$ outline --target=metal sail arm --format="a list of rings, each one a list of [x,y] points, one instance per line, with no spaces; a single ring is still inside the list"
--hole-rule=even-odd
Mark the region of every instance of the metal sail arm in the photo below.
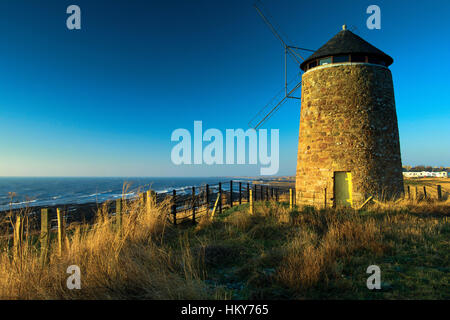
[[[300,58],[300,59],[305,60],[301,55],[294,51],[292,51],[292,53]],[[285,49],[288,50],[288,48]]]
[[[261,114],[265,113],[266,109],[268,109],[270,105],[274,104],[273,103],[280,95],[284,90],[284,88],[283,88],[275,94],[266,105],[259,110],[252,118],[248,123],[248,126],[251,127],[255,128],[257,126],[252,123],[256,120],[257,121],[258,121],[257,119],[259,118]]]
[[[276,104],[277,105],[259,121],[254,128],[255,130],[257,129],[268,120],[270,119],[270,118],[274,113],[276,111],[280,108],[282,104],[286,101],[287,97],[285,96]]]
[[[301,64],[301,63],[297,58],[296,53],[291,49],[293,48],[292,46],[288,46],[285,41],[284,41],[270,22],[265,16],[262,12],[257,6],[255,2],[254,6],[258,13],[262,18],[265,23],[267,24],[271,31],[275,36],[275,37],[279,39],[285,49],[289,52],[291,57],[299,64]],[[304,61],[304,58],[300,58],[303,59]]]
[[[292,80],[288,84],[287,77],[288,79],[287,68],[288,70],[287,56],[288,54],[296,63],[300,65],[302,63],[298,59],[305,60],[302,56],[298,51],[303,51],[316,52],[313,50],[287,45],[283,39],[272,24],[257,5],[255,2],[254,6],[256,10],[276,38],[280,41],[284,48],[284,88],[272,98],[270,102],[263,107],[248,123],[249,127],[258,128],[271,118],[276,111],[280,109],[282,105],[286,102],[288,98],[295,99],[302,99],[291,95],[301,86],[301,81],[291,90],[288,93],[288,87]],[[281,99],[280,94],[284,89],[284,95]],[[264,117],[260,117],[270,108],[270,111],[266,113]],[[259,120],[256,125],[253,125],[253,123]],[[279,101],[275,105],[274,101]],[[274,106],[271,108],[269,107]]]
[[[258,121],[258,117],[259,118],[269,110],[271,110],[273,105],[275,104],[273,103],[282,99],[282,98],[287,96],[288,92],[287,93],[286,87],[284,87],[278,91],[258,112],[254,115],[248,123],[248,126],[253,128],[255,122]],[[297,76],[293,78],[286,84],[289,85],[293,83],[293,82],[298,83],[297,80],[296,82],[298,76]],[[283,91],[285,91],[284,95],[282,95]]]
[[[307,51],[311,52],[315,52],[317,50],[314,50],[303,48],[298,47],[294,46],[288,46],[291,48],[299,50]]]
[[[301,82],[299,82],[296,86],[275,105],[258,123],[252,128],[257,129],[271,118],[275,112],[279,110],[283,104],[287,101],[288,98],[300,99],[301,98],[289,96],[293,93],[299,88],[301,87]],[[249,126],[252,127],[251,122],[273,101],[276,96],[269,102],[269,104],[264,107],[249,123]]]
[[[302,83],[301,81],[287,94],[287,98],[297,99],[301,99],[302,98],[291,96],[292,92],[293,93],[299,88],[300,88]]]

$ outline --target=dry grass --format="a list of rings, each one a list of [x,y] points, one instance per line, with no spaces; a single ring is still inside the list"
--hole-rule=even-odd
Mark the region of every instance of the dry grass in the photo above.
[[[5,244],[0,254],[0,299],[221,299],[226,298],[243,299],[344,298],[371,299],[450,298],[448,287],[449,280],[449,202],[400,200],[396,202],[379,202],[359,211],[350,209],[332,210],[320,210],[309,207],[289,209],[286,203],[256,202],[254,215],[248,214],[248,205],[236,206],[215,217],[214,222],[203,216],[195,227],[189,223],[175,227],[167,224],[168,202],[143,208],[137,200],[124,208],[122,233],[118,232],[115,217],[107,214],[106,206],[99,210],[95,225],[80,225],[69,228],[64,252],[60,256],[54,242],[46,265],[40,263],[37,239],[28,238],[18,256]],[[384,291],[376,292],[366,289],[366,268],[373,263],[381,267]],[[79,265],[82,275],[82,290],[68,290],[66,286],[66,268],[71,265]]]
[[[404,178],[405,189],[405,193],[408,198],[408,193],[407,189],[409,186],[410,190],[409,197],[415,199],[416,197],[416,188],[417,190],[417,200],[424,200],[424,191],[423,187],[426,187],[427,197],[429,199],[437,199],[438,197],[437,185],[441,185],[441,194],[442,198],[446,201],[450,199],[450,179],[446,178],[434,178]]]
[[[290,211],[286,205],[273,202],[256,203],[255,214],[251,215],[244,208],[235,208],[225,217],[220,220],[221,227],[206,226],[214,233],[214,241],[217,245],[227,243],[232,247],[245,248],[240,259],[236,257],[230,266],[224,265],[217,270],[219,277],[229,272],[226,278],[235,278],[235,282],[244,283],[244,289],[233,290],[235,298],[252,299],[292,298],[347,299],[406,299],[416,298],[421,299],[450,298],[449,283],[449,230],[450,202],[404,200],[395,202],[378,202],[361,211],[346,209],[335,210],[331,209],[323,210],[306,207]],[[379,265],[382,270],[383,290],[377,292],[368,290],[365,282],[367,278],[366,269],[371,264]],[[227,279],[223,285],[233,288]]]
[[[444,215],[449,213],[450,207],[450,199],[443,201],[437,201],[431,198],[427,199],[420,198],[418,199],[400,199],[396,201],[376,202],[371,208],[371,210],[376,211],[383,213],[387,211],[407,211],[411,213],[422,214],[427,214],[434,213]]]
[[[424,253],[433,255],[433,258],[444,263],[431,268],[449,267],[448,252],[442,251],[448,244],[448,237],[450,208],[450,202],[421,201],[423,202],[401,200],[396,202],[378,202],[363,214],[357,211],[322,210],[298,216],[295,223],[306,228],[298,228],[286,247],[286,252],[283,262],[279,267],[278,278],[284,285],[294,290],[296,295],[303,296],[311,289],[324,288],[344,284],[340,278],[345,276],[342,271],[344,265],[351,266],[355,257],[363,257],[368,263],[383,264],[385,256],[405,256],[408,260],[413,258],[415,254],[423,249]],[[417,265],[412,260],[410,265],[404,268],[412,267],[423,268],[423,261],[417,260]],[[443,289],[448,280],[448,275],[437,280]],[[443,295],[448,297],[449,292],[440,292],[436,287],[436,292],[430,292],[438,296]],[[354,265],[347,272],[352,273],[358,268]]]
[[[30,238],[26,240],[19,256],[13,256],[11,250],[4,249],[0,254],[0,298],[5,299],[158,299],[204,299],[209,296],[201,280],[199,270],[192,256],[186,241],[180,241],[181,250],[177,250],[177,254],[164,244],[165,232],[172,232],[166,222],[165,212],[169,212],[167,202],[151,208],[142,207],[137,200],[125,207],[122,232],[118,232],[114,217],[106,215],[106,206],[100,210],[95,226],[78,225],[73,230],[69,230],[65,249],[60,257],[54,241],[50,251],[48,263],[40,264],[39,250]],[[82,290],[68,290],[66,284],[67,275],[66,270],[69,265],[78,265],[81,271]]]
[[[346,259],[358,250],[367,250],[376,255],[382,254],[383,248],[379,228],[377,228],[374,219],[369,219],[363,222],[356,214],[348,220],[341,220],[331,214],[325,217],[316,216],[316,220],[311,220],[310,223],[317,223],[317,226],[312,225],[314,230],[309,230],[299,229],[287,247],[287,253],[279,272],[279,278],[284,284],[297,290],[306,290],[322,281],[327,281],[329,277],[335,277],[336,263],[339,259]]]

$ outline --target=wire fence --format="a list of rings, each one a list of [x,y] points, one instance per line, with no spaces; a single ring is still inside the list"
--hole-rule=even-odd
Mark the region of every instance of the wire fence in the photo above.
[[[250,202],[250,195],[251,193],[254,201],[265,201],[267,200],[278,201],[282,200],[286,202],[290,187],[273,186],[269,184],[256,184],[230,180],[227,182],[220,182],[215,185],[206,185],[192,188],[189,194],[178,195],[174,189],[170,194],[171,200],[171,222],[175,225],[190,219],[195,224],[197,219],[206,214],[212,210],[217,199],[218,201],[217,213],[221,214],[225,208],[230,208],[237,205],[245,204]]]
[[[119,199],[102,203],[94,203],[77,205],[42,207],[30,207],[19,209],[13,209],[7,212],[3,212],[3,216],[0,220],[0,234],[4,235],[0,239],[10,238],[14,236],[15,225],[18,217],[26,220],[27,230],[22,231],[29,236],[38,235],[44,231],[50,233],[57,233],[59,228],[62,224],[68,230],[79,224],[86,224],[93,228],[95,227],[95,218],[100,209],[106,206],[107,214],[111,216],[120,216],[127,213],[123,209],[126,205],[139,199],[143,206],[153,196],[156,203],[169,202],[170,206],[169,222],[175,225],[191,222],[195,225],[202,216],[209,214],[217,203],[216,213],[220,215],[225,209],[250,202],[250,197],[255,201],[287,201],[291,198],[294,204],[295,189],[284,186],[275,186],[268,183],[255,183],[251,181],[241,181],[231,180],[211,185],[194,186],[187,190],[182,191],[174,189],[167,192],[157,193],[151,190],[140,193],[135,198]],[[83,207],[83,214],[76,213]]]
[[[259,201],[266,201],[289,202],[291,206],[296,204],[295,189],[288,186],[282,186],[269,183],[260,183],[253,181],[238,181],[232,180],[210,185],[193,186],[187,191],[173,190],[168,192],[156,193],[151,190],[141,193],[133,198],[119,199],[98,204],[94,203],[82,205],[75,205],[64,207],[30,207],[3,212],[3,216],[0,220],[0,235],[0,239],[13,238],[18,217],[22,219],[22,226],[26,222],[27,230],[22,231],[28,235],[41,235],[43,231],[47,233],[57,233],[63,224],[69,229],[81,224],[89,225],[91,228],[95,227],[95,218],[100,209],[106,207],[107,214],[111,216],[120,216],[127,213],[123,209],[129,202],[140,200],[143,206],[152,196],[157,204],[166,201],[170,204],[168,218],[169,222],[176,225],[188,222],[196,224],[201,217],[210,213],[215,206],[217,214],[222,214],[225,209],[239,205]],[[415,200],[431,199],[442,200],[448,197],[448,192],[440,185],[414,186],[406,185],[404,194],[404,198]],[[84,213],[79,215],[75,212],[79,206],[84,206]],[[324,206],[327,207],[326,196]]]

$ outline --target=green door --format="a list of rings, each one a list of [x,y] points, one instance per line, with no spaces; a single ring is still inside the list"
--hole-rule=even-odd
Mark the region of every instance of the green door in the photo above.
[[[352,177],[350,172],[334,172],[334,201],[335,206],[352,206]]]

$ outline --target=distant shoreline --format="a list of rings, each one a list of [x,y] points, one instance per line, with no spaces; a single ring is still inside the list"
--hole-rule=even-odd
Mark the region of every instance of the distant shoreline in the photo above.
[[[76,221],[91,220],[93,219],[99,207],[108,202],[113,203],[119,197],[111,197],[110,199],[106,199],[91,201],[87,201],[83,203],[71,202],[56,204],[34,204],[32,203],[38,200],[29,200],[27,205],[19,206],[13,206],[12,208],[4,208],[0,210],[0,217],[8,215],[10,211],[14,212],[23,211],[28,211],[37,215],[42,208],[49,208],[56,212],[56,208],[60,208],[67,212],[67,216],[70,216],[72,220]],[[274,186],[283,187],[295,187],[295,178],[292,176],[285,176],[281,177],[224,177],[221,179],[229,179],[234,181],[235,183],[240,180],[249,181],[253,184],[260,185],[269,183]],[[167,188],[171,190],[158,193],[162,200],[163,195],[170,195],[172,192],[172,188]],[[131,196],[124,198],[129,199],[137,198],[137,193],[133,192]],[[222,186],[226,191],[228,187],[227,181],[223,181]],[[185,193],[177,194],[180,196],[186,196],[190,192],[189,187]],[[203,187],[207,184],[203,184],[201,185],[196,185],[195,188]],[[179,187],[174,186],[173,190],[180,190]]]
[[[116,178],[71,178],[67,177],[61,178],[48,177],[44,178],[0,178],[0,212],[9,211],[12,203],[12,210],[29,207],[47,207],[95,203],[101,203],[121,198],[132,198],[141,192],[151,189],[158,193],[167,193],[176,190],[177,194],[189,194],[192,187],[203,187],[208,184],[212,187],[217,187],[218,183],[222,182],[223,188],[226,189],[230,180],[237,182],[258,184],[292,180],[292,177],[239,177],[212,177],[206,178],[202,177],[190,178],[181,177],[175,178],[147,178],[143,177],[131,178],[120,177]]]

